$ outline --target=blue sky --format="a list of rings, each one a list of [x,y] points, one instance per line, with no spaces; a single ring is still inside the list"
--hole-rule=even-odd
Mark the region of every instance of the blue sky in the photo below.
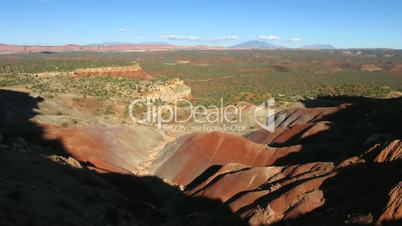
[[[389,48],[402,48],[402,0],[396,0],[246,0],[242,1],[230,0],[171,0],[69,0],[0,0],[1,11],[0,18],[0,43],[56,45],[73,43],[78,44],[109,42],[167,42],[180,45],[197,45],[201,44],[230,46],[244,41],[258,39],[281,45],[296,47],[311,44],[332,44],[338,48],[351,48],[355,47],[368,48],[384,47]]]

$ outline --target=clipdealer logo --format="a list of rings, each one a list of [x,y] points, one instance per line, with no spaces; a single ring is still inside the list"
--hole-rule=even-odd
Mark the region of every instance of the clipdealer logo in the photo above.
[[[224,105],[222,97],[220,106],[212,105],[207,106],[201,105],[194,105],[189,100],[178,98],[171,104],[166,104],[162,105],[156,104],[150,99],[134,99],[130,104],[128,110],[129,116],[132,121],[139,124],[148,125],[155,125],[161,129],[164,125],[173,123],[182,124],[190,122],[194,122],[200,124],[215,124],[220,123],[224,124],[239,125],[242,121],[242,117],[246,106]],[[275,110],[272,108],[275,107],[275,101],[273,97],[254,109],[254,119],[256,124],[267,131],[272,132],[275,130]],[[134,114],[136,106],[146,107],[146,112],[145,117],[140,118]],[[183,117],[178,117],[178,113],[179,109],[184,108],[177,105],[181,102],[180,106],[185,105],[187,110],[188,114]]]

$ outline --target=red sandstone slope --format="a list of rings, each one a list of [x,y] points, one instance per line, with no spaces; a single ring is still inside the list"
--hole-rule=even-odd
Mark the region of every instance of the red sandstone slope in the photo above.
[[[285,120],[295,121],[289,115],[295,115],[297,111],[290,111],[283,121],[288,126],[278,129],[273,133],[261,130],[245,136],[258,143],[284,147],[291,145],[300,145],[301,149],[275,162],[275,166],[242,165],[230,163],[223,164],[217,171],[211,174],[204,174],[204,178],[194,181],[185,192],[192,197],[204,197],[220,200],[235,213],[248,221],[252,225],[343,225],[356,224],[379,225],[398,224],[402,218],[402,195],[400,187],[402,180],[402,149],[401,140],[402,104],[401,100],[374,100],[343,107],[323,118],[319,117],[313,120],[307,120],[296,123],[289,123]],[[304,114],[317,111],[313,109],[304,109]],[[219,207],[208,212],[219,213]],[[350,133],[351,127],[359,132]]]
[[[275,223],[280,221],[293,220],[299,217],[306,217],[301,222],[309,220],[314,221],[320,220],[319,225],[340,225],[339,221],[331,222],[331,214],[338,215],[336,211],[340,211],[339,217],[344,220],[355,221],[352,223],[379,223],[401,218],[402,200],[400,186],[391,187],[402,179],[400,161],[389,164],[375,164],[371,163],[345,166],[341,164],[336,167],[332,162],[319,162],[289,166],[252,167],[233,164],[227,164],[203,182],[186,191],[190,196],[211,198],[220,200],[230,207],[232,211],[249,220],[251,225],[262,225]],[[391,144],[379,152],[378,157],[388,155],[390,149],[394,150],[393,155],[399,156],[399,160],[402,159],[402,148],[394,148],[395,144]],[[369,215],[361,214],[367,211],[379,209],[378,205],[384,205],[385,210]],[[371,177],[360,178],[361,175],[371,175]],[[346,196],[353,199],[345,200]],[[384,204],[384,198],[389,200]],[[347,216],[353,213],[357,216]],[[353,196],[360,197],[354,200]],[[372,181],[372,177],[377,178]],[[354,179],[357,175],[358,180]],[[329,215],[328,219],[324,218]]]
[[[175,153],[155,170],[155,174],[174,183],[182,185],[186,185],[200,175],[210,167],[216,165],[222,165],[228,163],[238,163],[250,166],[267,166],[273,163],[278,159],[290,153],[300,150],[299,146],[290,147],[277,149],[254,143],[240,136],[221,133],[222,132],[212,132],[204,134],[193,134],[188,137],[184,143],[175,150],[169,150]]]
[[[44,127],[44,138],[47,140],[60,140],[63,144],[66,152],[80,161],[88,163],[101,170],[118,173],[138,173],[146,169],[142,164],[150,160],[153,152],[157,151],[166,141],[164,137],[156,129],[152,129],[144,126],[138,126],[134,128],[116,127],[99,125],[86,128],[59,128],[47,126]]]
[[[274,148],[264,145],[273,143],[282,144],[296,138],[298,134],[310,129],[309,134],[320,128],[313,128],[315,124],[310,122],[317,121],[326,115],[336,112],[345,107],[340,107],[305,109],[290,109],[281,111],[277,113],[275,119],[277,128],[275,132],[271,133],[263,129],[244,136],[248,139],[239,136],[215,132],[204,134],[193,134],[185,137],[176,142],[175,147],[165,149],[169,156],[162,159],[166,162],[156,161],[153,167],[153,172],[157,175],[174,183],[182,185],[187,185],[193,180],[209,168],[216,165],[223,165],[227,163],[237,163],[249,166],[267,166],[271,165],[281,158],[291,153],[297,152],[301,149],[301,145],[288,145],[282,148]]]
[[[251,225],[289,224],[309,225],[313,222],[318,225],[371,224],[388,224],[401,220],[402,199],[400,185],[402,178],[402,151],[401,138],[402,132],[399,126],[402,121],[402,101],[396,100],[369,100],[333,108],[294,109],[282,111],[276,115],[278,129],[272,133],[262,130],[245,135],[246,139],[237,136],[219,133],[195,134],[182,138],[171,147],[166,149],[167,153],[162,162],[157,162],[155,174],[171,182],[185,186],[187,194],[191,197],[201,197],[220,201],[243,219],[247,219]],[[221,214],[220,205],[215,208],[197,209],[205,214]],[[199,220],[206,222],[199,217],[195,217],[195,221]],[[265,145],[280,147],[276,149]],[[215,224],[220,222],[206,221]]]

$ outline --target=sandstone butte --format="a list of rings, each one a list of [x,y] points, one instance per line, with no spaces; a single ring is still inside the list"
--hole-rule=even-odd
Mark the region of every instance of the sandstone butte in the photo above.
[[[85,76],[110,76],[117,77],[122,76],[131,78],[142,79],[147,79],[151,78],[151,76],[145,73],[139,65],[133,65],[131,66],[109,67],[88,68],[82,69],[78,69],[74,70],[73,74],[78,77]]]
[[[129,66],[120,66],[106,67],[84,68],[79,68],[72,71],[63,72],[55,71],[49,71],[31,74],[24,74],[33,77],[49,77],[68,76],[87,77],[92,76],[115,77],[125,77],[133,79],[138,79],[143,80],[152,78],[137,64]]]

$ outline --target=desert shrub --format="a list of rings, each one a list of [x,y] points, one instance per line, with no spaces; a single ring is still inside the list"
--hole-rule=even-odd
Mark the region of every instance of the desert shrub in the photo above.
[[[107,105],[109,106],[106,106],[104,113],[106,115],[110,115],[114,114],[113,106],[111,105]]]

